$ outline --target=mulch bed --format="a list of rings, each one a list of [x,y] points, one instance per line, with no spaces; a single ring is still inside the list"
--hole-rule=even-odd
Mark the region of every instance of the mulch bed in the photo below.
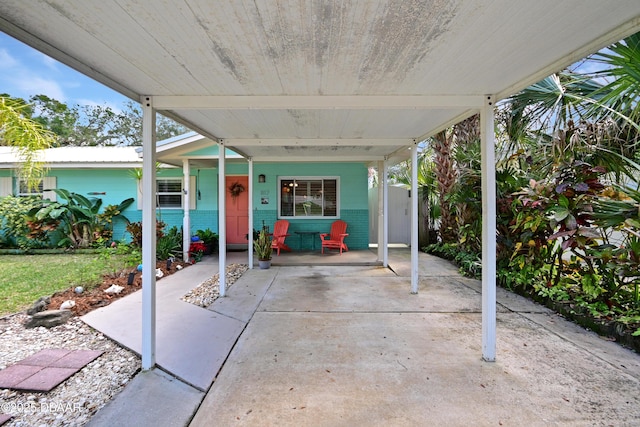
[[[75,301],[75,306],[70,309],[76,316],[81,316],[95,309],[109,305],[112,302],[142,288],[142,273],[135,270],[135,268],[131,268],[120,272],[114,275],[105,275],[101,284],[89,290],[85,290],[79,294],[74,291],[75,286],[63,291],[58,292],[52,295],[47,309],[58,309],[63,302],[69,300]],[[191,265],[180,261],[173,262],[168,270],[166,261],[158,261],[155,267],[163,271],[164,277],[179,271],[176,267],[180,266],[184,268]],[[103,291],[115,284],[124,288],[119,294],[108,294]],[[131,285],[128,284],[129,276],[131,272],[135,272],[135,276]]]

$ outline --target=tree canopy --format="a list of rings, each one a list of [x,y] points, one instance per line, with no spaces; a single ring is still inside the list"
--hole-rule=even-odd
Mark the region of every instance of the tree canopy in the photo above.
[[[12,97],[3,93],[0,97],[10,101],[12,105],[20,106],[21,114],[36,123],[42,128],[52,133],[55,137],[54,146],[78,146],[141,145],[142,137],[142,109],[132,101],[127,102],[121,111],[117,111],[108,106],[94,105],[70,105],[42,94],[32,96],[27,100]],[[156,133],[158,140],[169,138],[182,134],[188,131],[186,127],[162,115],[158,115],[156,127]]]
[[[37,156],[38,151],[49,147],[55,142],[55,134],[30,118],[28,112],[28,106],[23,102],[13,99],[0,96],[0,145],[15,147],[24,161],[18,171],[20,177],[25,180],[29,188],[35,188],[44,175],[46,170],[45,166]]]

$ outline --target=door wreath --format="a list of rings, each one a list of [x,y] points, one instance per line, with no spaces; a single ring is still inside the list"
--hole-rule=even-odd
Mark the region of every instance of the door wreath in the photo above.
[[[231,184],[228,188],[230,192],[232,199],[235,200],[239,195],[245,191],[245,187],[240,183],[236,181]]]

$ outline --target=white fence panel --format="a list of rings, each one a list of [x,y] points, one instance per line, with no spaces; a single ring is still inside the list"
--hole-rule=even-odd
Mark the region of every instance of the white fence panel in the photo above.
[[[388,210],[389,220],[389,243],[410,245],[411,239],[411,206],[410,202],[409,191],[405,188],[389,186],[388,190],[389,198]],[[378,221],[378,188],[370,188],[368,193],[369,217],[369,243],[378,243],[377,239]]]

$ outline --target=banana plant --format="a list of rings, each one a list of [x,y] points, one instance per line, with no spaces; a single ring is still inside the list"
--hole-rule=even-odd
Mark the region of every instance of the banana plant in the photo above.
[[[89,247],[99,235],[99,231],[109,224],[104,224],[106,218],[99,213],[102,206],[102,198],[88,198],[80,194],[63,189],[52,189],[62,202],[46,202],[43,206],[34,209],[28,214],[43,222],[59,221],[58,229],[65,236],[56,244],[61,247],[84,248]],[[125,200],[115,207],[109,210],[110,214],[108,222],[112,222],[114,218],[127,219],[120,213],[133,203],[134,199],[130,198]]]

